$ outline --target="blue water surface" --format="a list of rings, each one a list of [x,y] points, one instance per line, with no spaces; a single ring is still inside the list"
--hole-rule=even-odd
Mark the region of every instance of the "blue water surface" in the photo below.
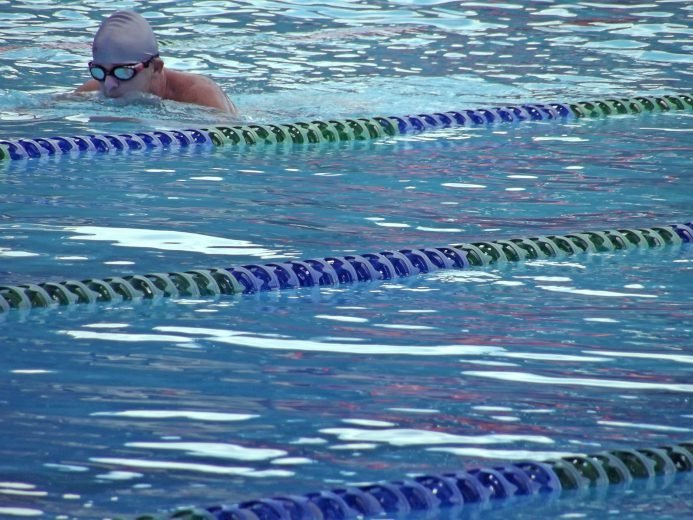
[[[682,245],[426,274],[397,280],[232,297],[159,299],[0,314],[0,517],[108,518],[333,488],[525,459],[543,460],[569,454],[681,442],[693,438],[693,248]],[[18,284],[218,267],[581,231],[660,225],[692,221],[691,112],[672,112],[576,121],[553,121],[456,129],[368,142],[294,146],[146,151],[15,161],[0,166],[0,284]],[[0,1],[0,139],[202,126],[229,120],[213,110],[145,97],[131,104],[69,93],[85,79],[91,38],[101,20],[116,7],[136,7],[152,21],[167,66],[212,76],[241,108],[240,122],[269,122],[431,112],[523,102],[567,101],[691,91],[691,7],[686,2],[608,3],[392,1],[388,2],[33,1]],[[442,512],[445,518],[683,518],[693,515],[690,475],[615,488]]]

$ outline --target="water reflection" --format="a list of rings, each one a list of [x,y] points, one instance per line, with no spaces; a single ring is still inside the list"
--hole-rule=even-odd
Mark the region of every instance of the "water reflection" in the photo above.
[[[8,469],[0,486],[0,514],[111,517],[191,504],[202,505],[379,480],[523,458],[543,458],[623,446],[657,445],[690,437],[690,248],[683,246],[461,271],[443,271],[405,280],[249,296],[93,305],[3,316],[0,456]],[[315,146],[202,149],[54,158],[3,166],[0,244],[3,283],[200,267],[212,253],[237,253],[239,263],[277,254],[297,258],[584,229],[645,225],[690,217],[690,115],[661,114],[626,118],[459,129],[400,139]],[[677,90],[687,84],[685,6],[670,2],[630,5],[583,2],[561,5],[467,2],[314,3],[269,1],[233,4],[165,1],[140,3],[162,36],[162,50],[171,66],[214,76],[241,106],[244,122],[426,112],[522,101],[561,100]],[[211,124],[219,119],[204,110],[148,100],[126,107],[98,98],[55,100],[84,79],[91,35],[112,4],[101,0],[56,3],[19,0],[0,13],[0,133],[6,137],[121,131]],[[558,504],[534,502],[530,518],[625,512],[634,506],[592,492]],[[635,507],[645,518],[691,511],[688,481],[648,495],[646,490],[624,493],[625,498],[648,498]],[[518,502],[487,515],[522,517]]]
[[[546,384],[576,386],[587,386],[609,388],[614,388],[628,390],[665,390],[675,392],[693,392],[693,385],[687,384],[675,384],[613,380],[603,379],[559,377],[540,376],[536,374],[507,371],[500,372],[488,371],[466,371],[462,374],[469,376],[483,377],[513,382],[523,382],[533,384]]]

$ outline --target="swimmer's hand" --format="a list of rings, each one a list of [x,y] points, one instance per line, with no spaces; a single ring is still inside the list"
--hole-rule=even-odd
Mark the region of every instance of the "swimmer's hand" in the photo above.
[[[52,99],[59,101],[72,100],[72,101],[84,99],[86,97],[85,92],[77,90],[73,90],[68,92],[63,92],[51,95]]]

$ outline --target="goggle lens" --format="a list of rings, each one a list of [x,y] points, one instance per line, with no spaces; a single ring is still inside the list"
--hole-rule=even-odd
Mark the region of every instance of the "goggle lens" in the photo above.
[[[137,74],[138,70],[134,66],[124,65],[115,67],[108,72],[103,66],[90,64],[89,69],[92,77],[98,81],[104,81],[109,74],[114,76],[117,80],[126,81],[130,80]]]
[[[94,66],[90,65],[89,67],[90,73],[95,80],[100,81],[104,81],[106,76],[106,72],[105,71],[102,67],[98,66]]]
[[[126,81],[132,79],[136,73],[136,69],[133,67],[123,66],[115,67],[112,71],[112,73],[117,79]]]

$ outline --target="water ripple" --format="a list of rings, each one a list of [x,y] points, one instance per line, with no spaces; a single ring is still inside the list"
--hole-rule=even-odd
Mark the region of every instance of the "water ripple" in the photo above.
[[[521,372],[464,371],[463,374],[467,376],[488,378],[506,381],[538,384],[584,386],[610,388],[628,390],[663,390],[675,392],[693,392],[693,384],[657,383],[588,378],[558,377],[543,376],[536,374]]]
[[[247,332],[218,329],[209,329],[188,327],[162,326],[154,329],[164,332],[173,332],[183,334],[192,334],[219,343],[263,349],[343,353],[369,355],[443,356],[458,355],[465,356],[482,355],[500,353],[506,351],[502,347],[479,345],[432,345],[428,346],[406,345],[386,345],[367,343],[351,343],[323,342],[275,337],[260,336]]]
[[[119,417],[134,418],[157,419],[177,419],[184,418],[196,421],[227,422],[234,421],[244,421],[259,417],[258,415],[248,414],[239,414],[215,412],[187,411],[185,410],[127,410],[116,412],[95,412],[89,415],[94,416]]]
[[[200,457],[204,457],[239,460],[244,461],[262,461],[284,456],[288,454],[285,450],[269,449],[249,448],[238,445],[222,443],[196,442],[129,442],[125,444],[126,447],[156,450],[178,450],[183,451],[188,455]]]
[[[374,442],[388,444],[395,446],[408,446],[446,444],[496,444],[520,442],[526,442],[542,444],[554,444],[554,440],[546,436],[530,435],[491,434],[479,435],[459,435],[443,432],[414,429],[394,428],[381,429],[377,430],[350,428],[326,428],[319,431],[324,434],[336,436],[340,441],[349,442]]]
[[[294,472],[285,470],[259,470],[248,467],[238,467],[168,461],[157,461],[129,458],[95,457],[89,460],[95,463],[110,465],[123,466],[135,468],[170,470],[179,470],[221,475],[229,475],[256,478],[281,477],[290,477],[296,474]]]
[[[171,251],[183,251],[207,254],[222,255],[250,255],[262,258],[272,257],[277,252],[262,248],[248,241],[209,236],[203,234],[164,230],[122,228],[90,226],[76,226],[63,228],[78,234],[69,238],[75,240],[81,240],[106,241],[122,247],[149,248]]]

